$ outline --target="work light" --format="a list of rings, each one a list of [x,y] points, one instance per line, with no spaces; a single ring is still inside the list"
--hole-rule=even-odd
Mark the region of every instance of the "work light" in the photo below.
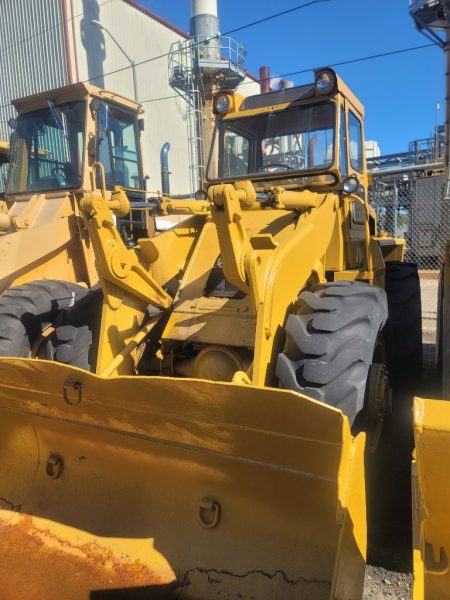
[[[226,114],[230,110],[231,104],[231,99],[229,95],[224,93],[220,93],[215,97],[214,104],[214,108],[216,113],[222,114]]]
[[[354,176],[350,176],[345,179],[344,178],[343,187],[344,192],[348,194],[352,194],[356,192],[358,190],[359,186],[359,180]]]
[[[328,94],[334,91],[337,83],[336,75],[332,69],[325,69],[316,71],[315,76],[316,94]]]

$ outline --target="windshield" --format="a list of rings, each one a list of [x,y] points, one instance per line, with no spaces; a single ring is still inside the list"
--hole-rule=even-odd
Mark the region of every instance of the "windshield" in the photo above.
[[[131,189],[143,190],[143,184],[139,158],[138,129],[136,114],[124,112],[105,104],[98,113],[97,122],[99,144],[98,149],[98,159],[104,166],[107,186],[111,188],[116,185]]]
[[[10,162],[11,166],[7,189],[7,193],[17,193],[21,192],[55,190],[63,188],[75,188],[80,186],[82,182],[82,175],[85,121],[85,105],[83,101],[73,102],[58,106],[49,101],[47,109],[19,115],[17,119],[17,124],[12,143]]]
[[[293,171],[298,172],[327,169],[333,164],[335,139],[335,103],[328,102],[257,115],[238,119],[221,121],[216,128],[208,170],[208,179],[214,180],[255,177],[276,173],[285,174]]]

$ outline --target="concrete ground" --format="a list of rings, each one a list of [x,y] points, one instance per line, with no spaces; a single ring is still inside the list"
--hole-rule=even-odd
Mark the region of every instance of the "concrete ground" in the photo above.
[[[364,600],[382,600],[386,599],[405,600],[409,600],[412,596],[412,575],[403,573],[389,571],[380,567],[380,568],[368,566],[366,572],[366,576],[364,594]]]

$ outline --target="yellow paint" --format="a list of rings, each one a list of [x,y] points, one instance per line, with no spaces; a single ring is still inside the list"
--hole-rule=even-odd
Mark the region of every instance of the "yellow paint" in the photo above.
[[[65,590],[64,598],[87,598],[95,589],[142,587],[156,581],[155,592],[176,578],[179,597],[218,600],[226,594],[246,599],[342,598],[348,600],[361,597],[364,577],[365,533],[364,479],[361,475],[364,446],[363,436],[352,439],[347,421],[339,411],[290,391],[230,383],[159,377],[119,377],[104,379],[93,374],[52,362],[0,358],[0,470],[1,492],[0,531],[3,549],[14,532],[1,529],[15,509],[14,524],[24,522],[25,531],[14,536],[16,563],[3,553],[0,559],[0,580],[7,583],[10,570],[27,581],[26,589],[34,590],[34,597],[52,598],[52,578],[58,574],[58,591]],[[221,506],[218,526],[208,530],[198,520],[198,504],[208,496]],[[80,404],[71,406],[62,399],[65,381],[79,381],[82,390]],[[49,456],[60,455],[63,465],[59,478],[51,479],[45,471]],[[57,548],[55,568],[43,568],[52,564],[51,548]],[[26,574],[40,572],[39,577],[27,578]],[[113,581],[104,584],[108,571]],[[36,548],[36,535],[43,545]]]
[[[295,189],[295,184],[273,186],[274,173],[256,185],[249,181],[211,184],[207,201],[160,199],[160,213],[190,215],[189,219],[132,249],[126,247],[115,226],[114,215],[124,215],[129,207],[124,191],[94,190],[95,171],[104,167],[90,164],[90,183],[72,209],[88,234],[104,296],[96,368],[97,375],[51,362],[22,359],[0,359],[0,496],[10,509],[41,519],[32,525],[39,530],[54,522],[63,556],[76,541],[92,535],[94,544],[107,545],[121,539],[124,553],[137,558],[149,548],[148,559],[160,578],[158,585],[169,585],[176,576],[177,595],[188,598],[297,598],[355,600],[362,596],[366,542],[364,463],[364,434],[352,437],[348,421],[340,411],[290,391],[278,389],[274,371],[276,358],[285,345],[284,325],[301,291],[316,283],[346,279],[384,286],[384,260],[376,230],[376,216],[367,203],[367,172],[356,174],[365,194],[350,196],[342,191],[338,141],[329,180],[313,189]],[[337,131],[343,107],[363,117],[363,108],[340,79],[331,101],[337,104]],[[208,288],[210,277],[218,271],[227,277],[229,297],[220,297]],[[147,340],[153,353],[145,365],[149,376],[137,376],[140,344]],[[64,467],[60,476],[52,480],[46,472],[46,461],[57,454]],[[81,391],[79,404],[70,404],[63,398],[65,385],[76,382]],[[177,377],[177,360],[180,373],[207,370],[212,380]],[[352,222],[352,203],[363,205],[364,224]],[[240,111],[241,101],[235,95],[233,119],[267,110]],[[288,105],[278,105],[269,110],[284,110]]]

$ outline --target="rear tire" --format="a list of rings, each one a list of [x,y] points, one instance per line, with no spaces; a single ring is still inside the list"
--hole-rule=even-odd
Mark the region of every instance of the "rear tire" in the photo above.
[[[53,324],[59,312],[70,307],[80,300],[88,292],[85,288],[73,283],[53,280],[45,280],[28,283],[8,289],[0,298],[0,356],[17,357],[29,357],[37,354],[44,329]]]
[[[296,313],[289,316],[286,325],[286,341],[284,350],[278,357],[276,371],[281,387],[299,392],[341,410],[349,418],[351,425],[363,407],[367,381],[377,337],[388,317],[387,298],[383,289],[360,282],[344,281],[317,285],[300,294]]]
[[[385,287],[387,295],[389,310],[389,318],[385,335],[389,370],[394,383],[409,382],[415,385],[420,379],[422,368],[422,318],[420,284],[417,265],[413,263],[395,262],[386,263],[386,272]]]

